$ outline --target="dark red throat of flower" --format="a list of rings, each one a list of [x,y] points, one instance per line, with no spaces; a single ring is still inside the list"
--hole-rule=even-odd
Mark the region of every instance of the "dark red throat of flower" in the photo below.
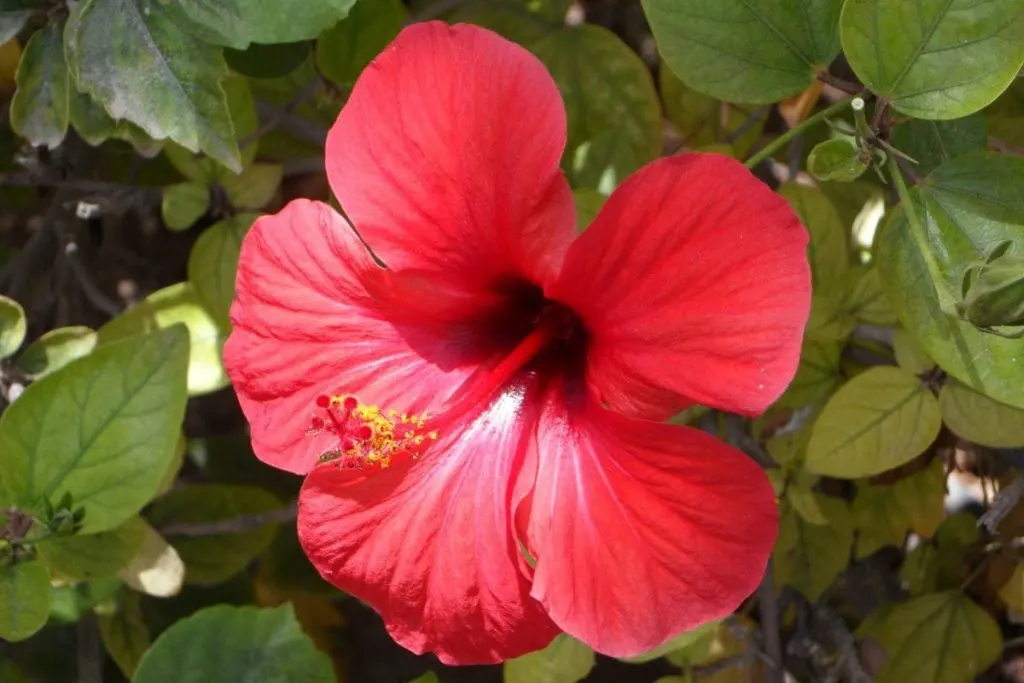
[[[319,463],[329,462],[345,468],[388,467],[394,462],[407,458],[416,459],[454,423],[474,409],[483,405],[520,370],[548,346],[572,329],[573,316],[559,306],[551,306],[540,314],[531,332],[492,368],[473,377],[453,401],[439,414],[407,414],[362,403],[357,397],[348,395],[318,396],[316,400],[317,413],[312,417],[307,433],[311,435],[330,433],[337,439],[337,446],[322,454]]]

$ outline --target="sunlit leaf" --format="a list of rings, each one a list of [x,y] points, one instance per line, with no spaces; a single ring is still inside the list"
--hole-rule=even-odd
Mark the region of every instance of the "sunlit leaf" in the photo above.
[[[11,103],[10,120],[13,130],[37,146],[41,145],[53,149],[60,145],[67,132],[69,117],[69,76],[59,24],[51,24],[33,34],[26,46],[18,67],[17,78],[18,88]]]
[[[914,375],[920,375],[931,370],[935,367],[935,363],[921,347],[914,338],[902,328],[898,328],[895,332],[893,338],[893,348],[896,362],[901,368]]]
[[[940,391],[939,402],[943,421],[956,435],[980,445],[996,448],[1007,448],[1024,446],[1024,410],[998,402],[973,390],[954,379],[949,379]]]
[[[5,296],[0,296],[0,360],[15,354],[24,341],[27,331],[27,320],[22,306],[17,302]]]
[[[139,549],[128,565],[118,571],[118,575],[127,585],[140,592],[157,597],[168,597],[178,594],[182,587],[185,573],[185,566],[175,549],[168,544],[160,535],[147,524],[145,536]]]
[[[230,203],[236,210],[252,210],[262,208],[272,200],[281,184],[283,176],[283,167],[277,164],[256,163],[244,170],[240,175],[224,177],[221,182]]]
[[[128,564],[141,548],[146,532],[146,524],[136,516],[117,527],[97,534],[78,534],[60,538],[48,539],[37,546],[41,559],[54,570],[69,578],[83,580],[112,576]]]
[[[17,364],[21,370],[34,379],[39,379],[62,368],[72,361],[87,355],[96,347],[96,334],[92,329],[82,326],[71,326],[50,330],[29,345],[18,357]]]
[[[31,636],[44,626],[50,613],[51,593],[49,572],[44,564],[38,561],[21,561],[11,564],[8,558],[0,568],[0,638],[11,642],[21,641]]]
[[[161,216],[167,228],[173,231],[179,231],[188,229],[208,211],[210,203],[210,190],[208,186],[200,182],[186,181],[165,186],[162,191]]]
[[[504,662],[504,683],[576,683],[587,676],[596,663],[593,650],[583,643],[565,634],[559,634],[547,647],[541,650]]]

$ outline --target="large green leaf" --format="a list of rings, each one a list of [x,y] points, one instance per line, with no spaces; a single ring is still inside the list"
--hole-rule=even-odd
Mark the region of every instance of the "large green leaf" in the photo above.
[[[936,287],[958,294],[967,265],[985,255],[1001,241],[1012,240],[1011,254],[1024,256],[1024,197],[1019,190],[1024,182],[1024,158],[978,153],[965,155],[941,166],[922,184],[910,190],[911,200],[926,232],[928,243],[940,270],[941,281],[934,283],[915,240],[903,206],[890,212],[877,237],[874,255],[888,298],[904,326],[944,370],[977,391],[1014,406],[1024,409],[1024,355],[1021,342],[986,333],[945,313],[941,307]]]
[[[175,21],[166,5],[158,0],[82,0],[69,16],[64,35],[68,64],[79,86],[105,108],[113,119],[128,119],[157,140],[169,138],[193,152],[202,151],[237,172],[241,170],[240,157],[221,81],[228,73],[220,49],[196,38]]]
[[[911,167],[920,175],[926,175],[942,164],[966,153],[985,150],[987,146],[987,128],[985,118],[979,113],[967,117],[945,121],[933,121],[918,119],[912,119],[892,129],[891,143],[918,163]]]
[[[878,683],[968,683],[999,658],[1002,650],[1002,635],[998,626],[989,614],[961,592],[956,590],[921,596],[895,606],[862,633],[878,643],[886,651],[887,657],[876,678]]]
[[[146,524],[139,517],[133,517],[117,527],[97,534],[83,534],[47,539],[37,545],[39,555],[50,568],[71,579],[84,580],[113,576],[131,561],[141,546],[147,530]]]
[[[138,665],[133,683],[208,683],[212,681],[249,681],[261,683],[334,683],[335,676],[328,656],[318,651],[300,627],[290,603],[276,608],[239,607],[220,605],[203,609],[171,626],[156,641]]]
[[[64,52],[60,27],[54,23],[34,33],[26,46],[17,70],[17,90],[11,103],[10,120],[12,129],[35,146],[44,145],[52,150],[61,144],[67,132],[69,117],[69,74]]]
[[[1007,448],[1024,446],[1024,410],[998,402],[965,386],[954,379],[949,379],[940,392],[939,401],[943,419],[951,431],[963,438],[981,445],[996,448]]]
[[[188,262],[188,277],[196,293],[216,320],[226,329],[229,325],[228,314],[234,296],[236,274],[242,240],[257,216],[251,214],[241,214],[219,222],[206,229],[193,245]]]
[[[38,561],[28,561],[0,566],[0,638],[9,641],[21,641],[31,636],[44,626],[49,616],[51,599],[50,575],[45,565]]]
[[[250,43],[272,44],[293,42],[315,38],[324,30],[344,18],[356,0],[276,0],[272,2],[254,2],[250,0],[179,0],[177,4],[190,19],[205,30],[204,37],[222,45],[238,49],[246,48]]]
[[[996,99],[1010,84],[1024,63],[1024,5],[1018,0],[915,0],[846,0],[840,22],[843,49],[853,70],[874,93],[890,99],[894,108],[920,118],[931,119],[954,119],[978,111]]]
[[[185,377],[188,360],[188,338],[185,328],[177,326],[148,335],[139,336],[107,345],[30,385],[19,399],[5,411],[0,421],[0,478],[16,506],[42,515],[46,503],[68,492],[73,496],[74,504],[86,507],[83,533],[95,533],[115,527],[134,514],[153,497],[174,453],[186,402]]]
[[[158,528],[173,524],[219,521],[280,508],[281,504],[275,496],[260,488],[217,484],[200,484],[171,490],[154,502],[147,516],[151,524]],[[243,569],[254,558],[267,549],[273,541],[278,526],[266,524],[246,531],[204,535],[200,536],[178,535],[168,532],[166,536],[186,565],[185,582],[195,584],[212,584],[222,582]]]
[[[455,18],[486,26],[523,44],[542,60],[553,76],[564,98],[568,120],[568,142],[563,162],[573,186],[597,189],[606,195],[631,173],[657,156],[661,150],[661,108],[650,72],[639,56],[611,31],[596,25],[566,26],[561,16],[529,11],[525,0],[478,0],[464,8]]]
[[[190,282],[182,282],[156,291],[134,307],[114,318],[98,330],[98,338],[101,345],[141,333],[170,327],[179,324],[184,324],[188,331],[191,350],[187,374],[189,395],[199,395],[218,390],[228,385],[229,381],[222,364],[221,351],[227,334],[203,304]]]
[[[827,403],[812,428],[805,465],[808,470],[823,475],[845,478],[856,478],[874,475],[895,468],[921,454],[934,440],[942,426],[937,400],[918,378],[896,367],[882,366],[872,368],[854,378],[838,390]]]
[[[842,0],[642,0],[660,52],[671,68],[687,85],[700,92],[726,101],[770,103],[800,92],[813,83],[817,71],[827,68],[839,51],[838,24]]]
[[[69,326],[51,330],[42,335],[24,350],[17,359],[19,369],[33,379],[39,379],[60,369],[69,363],[90,353],[96,345],[96,334],[92,329],[82,326]]]
[[[364,68],[398,35],[407,18],[408,11],[401,0],[360,1],[353,6],[347,17],[320,35],[316,43],[315,53],[316,65],[322,75],[342,87],[351,87]]]

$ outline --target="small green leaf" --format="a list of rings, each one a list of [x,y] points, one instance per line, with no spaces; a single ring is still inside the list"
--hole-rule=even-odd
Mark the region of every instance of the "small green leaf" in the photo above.
[[[315,648],[311,640],[303,633],[290,603],[274,608],[240,607],[220,605],[203,609],[177,622],[161,634],[139,663],[132,683],[165,683],[170,680],[180,683],[207,683],[211,681],[258,681],[262,683],[285,683],[292,681],[307,683],[334,683],[335,677],[330,659]]]
[[[622,658],[622,661],[639,664],[653,661],[671,653],[693,649],[704,649],[700,647],[706,642],[709,646],[714,639],[716,632],[723,621],[719,619],[704,624],[696,628],[681,634],[671,639],[662,645],[644,654],[629,658]]]
[[[182,323],[188,330],[190,349],[187,373],[189,395],[200,395],[221,389],[229,383],[222,364],[221,351],[227,334],[202,303],[191,283],[181,282],[152,293],[136,306],[111,320],[97,331],[100,345],[144,332],[169,328]]]
[[[82,326],[68,326],[48,331],[28,346],[17,359],[17,364],[20,370],[33,379],[40,379],[60,369],[76,359],[86,356],[95,348],[97,342],[96,334],[92,329]]]
[[[830,139],[815,146],[808,157],[807,164],[808,172],[816,178],[823,181],[832,180],[843,182],[850,182],[860,177],[869,166],[854,141],[844,137]]]
[[[224,57],[229,67],[239,73],[253,78],[270,79],[285,76],[297,69],[308,57],[310,51],[308,41],[264,45],[264,44],[254,43],[244,50],[224,49]]]
[[[101,638],[105,648],[126,678],[130,679],[142,657],[151,645],[150,634],[142,613],[139,593],[128,590],[122,592],[119,608],[112,614],[99,615],[97,621]]]
[[[61,37],[61,29],[56,23],[34,32],[26,47],[19,64],[16,78],[18,86],[11,104],[10,123],[13,130],[36,146],[44,145],[52,150],[60,145],[67,132],[69,117],[69,74]]]
[[[212,42],[237,49],[244,49],[251,43],[288,43],[315,38],[324,30],[344,18],[356,0],[277,0],[273,4],[253,3],[249,0],[179,0],[180,9],[197,25],[205,29],[204,37]]]
[[[817,600],[847,566],[853,538],[853,527],[849,509],[844,501],[826,496],[817,496],[817,504],[829,523],[822,525],[808,523],[789,503],[782,506],[779,534],[773,554],[776,580],[779,585],[788,585],[801,592],[811,600]]]
[[[580,231],[584,230],[590,225],[605,203],[606,197],[596,190],[588,188],[581,188],[573,191],[573,196],[576,207],[577,217],[577,226]]]
[[[142,545],[147,526],[139,517],[133,517],[117,527],[97,534],[81,534],[49,539],[36,545],[40,558],[53,570],[71,579],[86,580],[113,576],[130,562]]]
[[[210,191],[207,185],[197,182],[188,181],[169,185],[163,188],[161,208],[161,216],[166,227],[173,231],[186,230],[208,211],[210,204]]]
[[[843,49],[852,68],[866,86],[877,95],[888,98],[897,110],[923,119],[951,119],[968,115],[990,104],[1012,81],[1024,63],[1024,9],[1018,0],[990,0],[980,3],[975,0],[849,0],[844,4],[840,24]]]
[[[1003,640],[999,627],[988,613],[959,591],[947,591],[918,597],[892,607],[867,635],[885,650],[888,655],[876,678],[878,683],[968,683],[1000,657]]]
[[[545,649],[504,662],[504,683],[576,683],[586,677],[595,665],[595,655],[590,647],[566,634],[559,634]]]
[[[944,502],[945,492],[942,462],[937,458],[929,467],[890,485],[876,485],[863,482],[859,483],[852,508],[857,534],[856,555],[858,559],[867,557],[886,546],[902,546],[908,532],[912,531],[925,538],[929,538],[935,534],[945,515]]]
[[[278,509],[281,505],[277,498],[265,490],[253,487],[215,484],[200,484],[171,490],[154,502],[147,516],[151,524],[158,528],[183,523],[213,522]],[[213,584],[222,582],[243,569],[254,558],[266,550],[273,541],[277,528],[273,523],[247,530],[199,536],[175,535],[169,531],[166,535],[186,565],[185,582],[192,584]]]
[[[115,136],[118,127],[117,123],[107,114],[105,110],[88,95],[72,88],[69,105],[69,115],[70,123],[82,138],[89,144],[93,146],[98,146],[108,139]]]
[[[51,599],[50,575],[45,565],[38,561],[28,561],[0,566],[0,638],[13,642],[22,641],[33,635],[44,626],[49,616]]]
[[[201,151],[236,171],[242,168],[221,80],[228,74],[220,49],[196,38],[175,21],[166,5],[158,0],[83,0],[74,7],[65,26],[64,41],[69,67],[79,87],[101,104],[113,119],[126,119],[136,124],[155,140],[171,139],[195,153]]]
[[[1020,226],[1024,224],[1024,195],[1019,191],[1024,181],[1024,157],[975,153],[962,156],[941,166],[928,176],[928,181],[909,190],[918,219],[926,226],[928,243],[941,275],[940,282],[933,281],[908,223],[904,206],[896,207],[881,227],[873,253],[889,300],[904,326],[943,370],[975,390],[1015,407],[1024,408],[1024,358],[1020,340],[1006,339],[980,331],[976,327],[942,311],[936,288],[957,293],[966,267],[988,254],[994,246],[1006,240],[1020,242]]]
[[[962,118],[942,121],[931,121],[920,119],[912,119],[893,128],[891,135],[891,143],[918,163],[911,165],[919,175],[926,175],[942,164],[966,153],[984,150],[987,146],[987,128],[985,119],[980,113]]]
[[[184,411],[186,397],[184,380],[188,359],[188,338],[184,327],[176,327],[106,345],[29,386],[0,418],[0,478],[17,507],[39,513],[47,503],[67,492],[73,495],[74,504],[86,506],[83,533],[94,533],[113,528],[133,515],[152,498],[173,454]]]
[[[357,2],[349,12],[348,16],[321,34],[317,40],[315,52],[316,66],[324,77],[343,87],[351,87],[364,68],[398,35],[407,19],[408,12],[402,0],[378,0],[374,2]]]
[[[235,280],[242,240],[256,218],[255,214],[240,214],[208,227],[194,244],[188,260],[188,276],[197,295],[225,330],[229,325],[228,315],[235,291]]]
[[[1024,446],[1024,410],[1003,404],[973,390],[954,379],[949,379],[939,393],[939,402],[943,420],[952,432],[963,438],[983,446],[995,448],[1010,448]]]
[[[856,478],[874,475],[894,468],[918,456],[934,441],[941,427],[941,419],[937,400],[916,377],[898,368],[882,366],[872,368],[855,377],[839,389],[828,402],[813,426],[805,464],[807,469],[818,474],[843,478]]]
[[[726,101],[769,103],[797,94],[812,84],[818,71],[827,68],[839,51],[838,22],[843,0],[643,0],[643,6],[661,54],[673,71],[695,90]]]
[[[282,166],[275,164],[256,163],[243,171],[241,175],[224,177],[221,182],[229,201],[234,208],[240,210],[253,210],[262,208],[270,203],[280,186],[283,176],[283,170]]]
[[[901,328],[897,328],[894,333],[893,340],[893,348],[896,362],[901,368],[914,375],[920,375],[935,368],[935,363],[908,332]]]
[[[812,525],[823,525],[828,524],[828,520],[819,502],[820,498],[813,490],[813,486],[817,483],[818,477],[801,472],[791,480],[786,488],[786,499],[789,504],[803,520]]]
[[[0,295],[0,359],[8,358],[18,351],[24,341],[27,331],[27,320],[22,306],[17,302],[5,296]]]

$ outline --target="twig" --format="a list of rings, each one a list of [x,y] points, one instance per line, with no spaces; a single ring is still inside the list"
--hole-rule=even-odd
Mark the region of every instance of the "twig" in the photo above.
[[[767,107],[763,106],[756,109],[742,122],[740,126],[730,133],[726,138],[728,145],[733,143],[749,131],[767,112]]]
[[[989,533],[994,535],[1000,522],[1004,519],[1017,504],[1024,495],[1024,476],[1018,476],[1010,485],[999,491],[988,510],[978,519],[978,525],[987,529]]]
[[[88,271],[77,257],[78,249],[76,242],[69,240],[64,247],[63,252],[71,271],[86,297],[95,307],[111,316],[116,316],[122,312],[122,306],[106,295],[92,279]]]
[[[78,683],[102,683],[102,658],[100,636],[95,614],[89,612],[78,621],[76,629],[77,645]]]
[[[286,523],[294,521],[297,516],[297,506],[293,503],[287,507],[260,513],[246,514],[232,518],[207,522],[170,524],[158,529],[163,536],[187,536],[196,537],[245,532],[267,524],[276,523]]]
[[[765,653],[771,665],[767,674],[767,678],[770,683],[783,683],[785,679],[784,673],[780,629],[780,619],[778,605],[778,598],[774,586],[772,562],[770,558],[763,579],[758,589],[759,616],[764,640]]]
[[[988,146],[998,151],[1014,155],[1024,156],[1024,147],[1019,147],[1011,145],[998,138],[989,135],[988,140]]]
[[[826,71],[819,71],[816,75],[818,80],[824,83],[849,94],[855,94],[860,92],[864,89],[862,85],[837,77]]]
[[[872,677],[864,670],[859,658],[855,638],[839,615],[822,605],[814,606],[814,619],[822,626],[826,636],[840,650],[840,659],[839,664],[845,669],[848,680],[852,683],[872,683]]]

